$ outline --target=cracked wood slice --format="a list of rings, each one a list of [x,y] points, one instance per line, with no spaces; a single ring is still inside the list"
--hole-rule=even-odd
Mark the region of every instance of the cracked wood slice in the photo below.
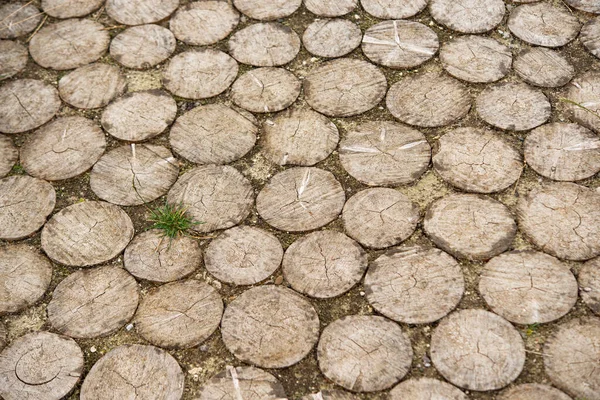
[[[238,71],[238,63],[228,55],[220,51],[208,48],[187,51],[174,56],[163,71],[162,80],[164,87],[177,96],[190,99],[203,99],[215,96],[226,90],[236,78]]]
[[[321,169],[310,167],[298,167],[285,170],[275,175],[263,188],[258,195],[256,201],[256,207],[259,214],[264,221],[277,229],[284,231],[300,232],[313,230],[326,225],[338,217],[345,203],[345,195],[344,190],[332,173]]]
[[[121,95],[127,90],[127,82],[117,66],[100,63],[96,63],[85,66],[79,68],[61,78],[58,85],[59,93],[62,99],[69,104],[80,109],[91,109],[105,106],[116,97]]]
[[[265,67],[280,66],[291,62],[296,56],[300,50],[301,42],[297,33],[290,28],[280,23],[274,22],[268,23],[257,23],[246,27],[238,31],[232,35],[228,42],[229,52],[236,60],[242,63],[260,67]]]
[[[585,263],[580,270],[578,276],[578,280],[580,289],[581,297],[584,302],[596,315],[600,316],[600,258],[596,258]]]
[[[147,69],[163,62],[175,52],[176,42],[175,37],[171,31],[158,25],[149,24],[129,28],[120,33],[111,41],[110,48],[110,55],[120,64],[126,67],[136,69]]]
[[[424,377],[422,378],[415,378],[407,380],[399,384],[390,391],[389,396],[389,400],[434,400],[438,399],[443,400],[468,400],[468,397],[459,389],[445,382],[435,379]]]
[[[221,332],[223,340],[228,350],[241,361],[265,368],[283,368],[296,364],[310,352],[319,338],[319,319],[315,310],[308,300],[292,290],[279,286],[265,285],[252,288],[244,292],[230,303],[224,313],[221,325]]]
[[[317,393],[311,394],[305,396],[300,400],[359,400],[359,397],[357,395],[347,392],[339,390],[322,390]]]
[[[565,85],[575,76],[575,69],[564,56],[557,52],[546,48],[535,47],[526,50],[520,53],[515,60],[513,66],[517,75],[526,82],[533,85],[543,87],[560,87]]]
[[[483,33],[491,30],[501,23],[504,17],[506,9],[504,2],[501,0],[431,0],[429,7],[430,14],[437,22],[455,31],[463,33]]]
[[[254,203],[254,191],[249,181],[239,172],[231,166],[206,165],[197,167],[183,174],[172,187],[168,194],[167,200],[171,205],[183,205],[192,220],[198,223],[191,228],[195,231],[200,232],[208,232],[232,227],[240,223],[249,215]]]
[[[379,316],[364,316],[354,315],[341,318],[328,325],[323,331],[317,347],[317,356],[320,370],[329,379],[346,389],[356,392],[371,392],[383,390],[391,387],[404,377],[410,370],[413,354],[410,339],[403,331],[398,324]]]
[[[29,54],[27,48],[20,43],[15,41],[5,40],[0,40],[0,81],[12,77],[25,69],[28,59]]]
[[[28,334],[14,340],[0,355],[0,394],[4,400],[59,400],[65,398],[75,387],[83,374],[84,366],[84,355],[78,344],[73,340],[48,332],[41,331]]]
[[[306,78],[303,85],[306,102],[315,110],[328,116],[347,117],[360,114],[373,108],[384,98],[387,88],[387,81],[384,74],[374,65],[362,60],[345,58],[325,62],[313,69]]]
[[[167,400],[180,400],[184,390],[184,374],[175,358],[165,351],[157,347],[134,344],[135,345],[122,345],[110,351],[95,363],[86,377],[81,387],[81,400],[110,400],[115,398],[124,399]]]
[[[536,400],[540,399],[551,400],[571,400],[571,397],[570,397],[561,391],[551,386],[542,384],[532,383],[527,383],[514,386],[502,392],[498,398],[500,400]]]
[[[539,2],[532,4],[523,4],[513,9],[510,14],[507,24],[510,31],[520,39],[532,45],[548,47],[559,47],[565,45],[575,39],[580,31],[581,25],[576,16],[564,8],[555,7],[545,2]]]
[[[5,348],[8,343],[8,339],[7,338],[8,331],[6,326],[1,320],[0,323],[0,353]]]
[[[194,400],[212,400],[216,399],[225,400],[235,400],[239,399],[248,400],[279,400],[287,398],[283,387],[277,378],[269,373],[257,368],[251,366],[245,367],[237,367],[227,366],[225,370],[215,375],[202,386],[199,390],[199,396]]]
[[[233,0],[234,6],[242,13],[251,18],[258,20],[269,21],[283,18],[291,15],[301,6],[302,0],[273,0],[266,2],[262,0]]]
[[[600,59],[600,16],[590,20],[582,27],[579,38],[581,42],[584,46],[590,53]]]
[[[401,1],[391,0],[360,0],[360,2],[365,11],[376,18],[385,19],[405,19],[413,16],[424,10],[429,0],[405,0]]]
[[[305,0],[304,3],[305,7],[312,13],[318,16],[327,17],[336,17],[340,16],[345,15],[351,12],[356,8],[358,4],[358,0],[339,0],[334,2],[327,0]]]
[[[15,164],[19,158],[19,151],[14,144],[12,139],[4,135],[0,135],[0,178],[6,176],[12,169]]]
[[[336,149],[339,139],[339,133],[336,125],[326,117],[308,108],[293,108],[277,115],[272,119],[266,120],[263,125],[263,133],[261,141],[261,150],[265,157],[274,163],[281,165],[292,165],[311,166],[325,159]]]
[[[423,127],[439,127],[448,125],[464,117],[470,111],[472,99],[467,87],[453,78],[434,72],[430,72],[408,76],[391,86],[387,94],[386,103],[387,107],[393,116],[402,122],[412,125]]]
[[[281,263],[284,253],[282,246],[277,238],[267,231],[252,226],[238,226],[225,231],[210,242],[205,252],[205,267],[208,272],[219,280],[228,283],[238,285],[251,285],[265,280],[275,272]]]
[[[110,37],[109,33],[102,24],[88,19],[68,19],[42,28],[31,40],[29,46],[29,51],[34,61],[43,67],[58,70],[70,70],[94,62],[104,55],[110,43]]]
[[[25,35],[33,31],[38,25],[42,18],[42,14],[36,6],[32,5],[31,2],[9,2],[0,6],[0,38],[5,39],[10,39]]]
[[[259,113],[267,113],[280,111],[290,106],[298,97],[300,93],[301,84],[298,78],[292,73],[282,68],[265,67],[249,71],[238,78],[232,86],[231,91],[231,100],[238,106],[252,112]]]
[[[567,100],[572,101],[577,104],[567,103],[570,118],[574,121],[598,133],[600,133],[600,100],[600,72],[594,71],[590,71],[579,76],[571,82],[568,91]]]
[[[360,44],[362,40],[362,33],[359,26],[349,20],[338,18],[332,19],[318,19],[311,23],[305,30],[302,37],[302,41],[307,51],[319,57],[332,58],[344,56],[356,49]],[[328,3],[332,5],[338,3]]]
[[[106,14],[119,23],[127,25],[138,25],[154,23],[166,19],[176,10],[179,5],[179,0],[107,0],[105,6]]]
[[[162,146],[143,144],[132,144],[118,147],[103,155],[93,168],[90,175],[90,186],[93,192],[100,198],[111,203],[126,206],[139,205],[150,202],[166,194],[178,178],[179,170],[177,161],[168,149]]]
[[[85,16],[99,9],[105,2],[104,0],[41,0],[41,6],[45,13],[52,17],[64,19]]]
[[[600,14],[600,4],[595,0],[566,0],[566,3],[570,6],[582,11],[596,14]]]
[[[458,128],[443,135],[438,141],[434,151],[433,159],[433,166],[436,171],[445,181],[458,188],[469,192],[484,193],[490,193],[502,191],[515,183],[521,175],[523,168],[523,159],[519,150],[504,137],[489,130],[473,128]]]
[[[229,2],[214,0],[206,0],[193,2],[180,7],[169,21],[169,27],[177,39],[188,44],[202,46],[216,43],[221,40],[226,38],[235,28],[238,24],[240,19],[240,15],[232,6]]]
[[[25,238],[33,234],[46,223],[46,219],[54,209],[56,198],[55,190],[51,184],[43,180],[24,175],[16,175],[0,179],[0,239],[7,240],[17,240]]]

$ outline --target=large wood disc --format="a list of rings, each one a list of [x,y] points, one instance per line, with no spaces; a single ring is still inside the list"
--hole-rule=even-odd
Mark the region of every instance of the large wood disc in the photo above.
[[[355,59],[343,58],[336,60],[330,61],[320,65],[311,71],[304,81],[304,94],[307,102],[313,109],[328,116],[345,117],[361,114],[375,107],[383,98],[387,89],[387,82],[384,74],[375,66],[365,61]]]
[[[410,340],[399,325],[382,317],[376,316],[363,316],[356,315],[344,317],[331,323],[323,331],[317,349],[317,355],[320,369],[327,378],[346,389],[357,392],[370,392],[382,390],[389,388],[405,376],[410,369],[413,353]]]
[[[498,398],[500,400],[537,400],[541,399],[550,400],[572,400],[569,396],[557,389],[547,385],[532,383],[527,383],[514,386],[502,392]]]
[[[179,0],[107,0],[105,5],[106,13],[113,19],[119,23],[127,25],[138,25],[154,23],[162,20],[168,17],[176,10],[179,5]]]
[[[25,69],[29,56],[27,48],[20,43],[15,41],[5,40],[0,40],[0,81],[12,77]]]
[[[579,10],[591,13],[600,14],[600,4],[597,3],[596,0],[566,0],[567,4]]]
[[[214,0],[208,0],[189,3],[179,8],[169,22],[169,27],[177,39],[188,44],[202,46],[216,43],[221,40],[226,38],[235,28],[238,25],[240,17],[238,12],[233,8],[229,2]]]
[[[94,62],[104,55],[109,46],[110,36],[102,24],[88,19],[69,19],[42,28],[30,41],[29,50],[34,61],[43,67],[58,70],[64,70],[73,69]]]
[[[0,6],[0,38],[4,39],[17,38],[33,31],[38,25],[42,19],[42,15],[36,6],[32,5],[31,2],[9,2]]]
[[[586,187],[571,183],[552,183],[531,191],[527,194],[520,197],[517,206],[520,229],[531,241],[543,251],[563,259],[576,260],[587,260],[600,254],[600,194]]]
[[[433,363],[438,372],[451,383],[464,389],[481,391],[496,390],[506,386],[517,378],[523,369],[525,358],[525,347],[520,334],[508,321],[488,311],[477,309],[465,309],[454,313],[442,320],[432,333],[430,354]]]
[[[579,38],[581,42],[584,46],[590,53],[600,59],[600,17],[589,20],[582,28]]]
[[[185,208],[192,220],[198,223],[191,228],[198,232],[210,232],[216,230],[229,228],[238,224],[248,216],[254,203],[254,191],[249,181],[239,172],[231,166],[222,166],[208,165],[197,167],[187,172],[178,179],[169,192],[167,199],[170,204],[181,205]]]
[[[174,52],[176,45],[176,41],[175,37],[171,31],[158,25],[149,24],[140,26],[131,27],[122,32],[113,39],[110,46],[110,53],[113,58],[122,65],[129,68],[142,69],[146,69],[156,65],[164,61]]]
[[[581,26],[576,16],[565,9],[552,6],[551,4],[544,2],[538,2],[533,4],[523,4],[513,9],[508,20],[508,27],[512,33],[520,39],[530,44],[539,46],[550,47],[560,47],[572,41],[579,33]]]
[[[228,283],[238,285],[251,285],[266,279],[275,272],[281,263],[284,253],[282,246],[277,238],[267,231],[249,226],[238,226],[225,231],[211,242],[205,251],[205,267],[208,272],[219,280]]]
[[[265,187],[259,193],[256,200],[256,205],[259,215],[270,225],[280,230],[298,232],[314,230],[327,224],[337,218],[341,211],[345,202],[345,194],[341,185],[330,172],[316,168],[302,167],[298,167],[285,170],[275,175]]]
[[[389,400],[429,400],[433,399],[448,400],[468,400],[468,397],[459,389],[445,382],[435,379],[424,377],[416,379],[415,378],[407,380],[399,384],[390,391],[389,396]]]
[[[86,16],[99,8],[104,4],[104,0],[41,0],[41,6],[45,13],[53,17],[63,19]]]
[[[305,396],[300,400],[359,400],[358,395],[350,393],[345,391],[338,390],[332,389],[334,390],[322,390],[317,393],[311,394]]]
[[[366,12],[377,18],[384,19],[396,19],[394,20],[409,18],[424,10],[429,0],[406,0],[399,2],[395,0],[359,0],[362,6]]]
[[[0,394],[4,400],[59,400],[65,398],[74,389],[83,373],[84,365],[84,355],[78,344],[73,340],[52,333],[40,331],[28,334],[17,339],[0,354]]]
[[[283,387],[279,381],[273,375],[255,367],[237,367],[227,366],[225,371],[223,371],[214,376],[205,384],[199,390],[199,396],[196,400],[236,400],[240,399],[247,400],[279,400],[287,398]]]
[[[501,0],[431,0],[429,6],[429,10],[433,18],[439,23],[448,27],[453,30],[464,33],[483,33],[491,30],[497,26],[503,20],[506,9],[504,2]]]
[[[267,21],[279,19],[286,17],[292,14],[301,6],[302,0],[273,0],[266,2],[262,0],[233,0],[234,6],[241,12],[249,17],[254,19]]]
[[[600,101],[597,100],[600,98],[600,72],[594,71],[590,71],[576,78],[569,87],[567,99],[578,104],[567,104],[570,114],[572,120],[600,134],[600,118],[595,114],[600,114]]]
[[[290,106],[298,97],[300,93],[301,84],[298,78],[292,73],[282,68],[265,67],[252,70],[239,77],[232,86],[231,91],[231,99],[237,105],[249,111],[259,113],[267,113],[280,111]]]
[[[351,52],[359,46],[362,40],[362,32],[356,24],[348,20],[339,18],[333,19],[318,19],[311,23],[305,30],[302,37],[302,41],[305,47],[310,53],[320,57],[332,58],[344,56]],[[338,4],[331,2],[327,4]]]
[[[333,2],[326,0],[305,0],[304,3],[305,6],[309,11],[318,16],[327,17],[335,17],[345,15],[351,12],[356,8],[358,4],[358,0],[340,0]]]
[[[154,346],[134,345],[122,345],[109,352],[94,364],[84,381],[81,390],[81,400],[141,399],[148,400],[180,400],[184,390],[184,375],[175,358],[165,351]]]
[[[252,288],[244,292],[229,304],[224,313],[221,325],[221,332],[223,340],[229,351],[242,361],[266,368],[283,368],[295,364],[304,358],[313,348],[319,337],[319,318],[313,306],[304,297],[289,289],[279,286],[267,285]]]
[[[563,86],[569,82],[575,74],[575,70],[574,66],[570,64],[568,60],[557,52],[546,48],[535,47],[524,51],[518,55],[513,64],[516,73],[526,82],[536,86],[545,87],[558,87]]]
[[[579,286],[581,289],[581,297],[586,304],[596,315],[600,316],[600,258],[595,258],[585,263],[579,272],[578,277]]]
[[[294,59],[300,50],[301,44],[299,36],[290,28],[282,24],[275,22],[268,23],[259,23],[248,26],[234,33],[229,40],[229,53],[239,62],[255,66],[264,67],[280,66],[288,63]]]
[[[102,107],[106,105],[114,98],[124,93],[127,88],[127,82],[124,76],[120,72],[117,66],[100,63],[96,63],[81,67],[60,79],[59,84],[59,92],[62,99],[66,102],[75,107],[83,109],[89,109]]]
[[[0,135],[0,178],[6,176],[11,170],[19,158],[19,151],[12,141],[12,139],[3,135]]]
[[[9,240],[18,240],[28,237],[39,229],[46,223],[46,219],[54,209],[56,198],[55,190],[52,185],[45,181],[25,175],[16,175],[0,179],[0,239]]]

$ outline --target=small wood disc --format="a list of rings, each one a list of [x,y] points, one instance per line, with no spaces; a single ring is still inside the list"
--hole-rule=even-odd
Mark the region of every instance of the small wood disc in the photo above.
[[[359,0],[362,6],[366,12],[377,18],[384,19],[396,19],[394,20],[409,18],[424,10],[429,0],[406,0],[399,2],[395,0]]]
[[[521,131],[532,129],[544,123],[549,119],[552,109],[549,101],[542,91],[533,88],[523,83],[511,82],[507,82],[494,85],[484,89],[476,99],[476,109],[478,114],[484,121],[493,126],[504,130]]]
[[[232,86],[231,91],[231,99],[237,105],[249,111],[259,113],[267,113],[280,111],[290,106],[298,97],[300,93],[301,84],[294,74],[282,68],[266,67],[252,70],[239,77]]]
[[[104,4],[104,0],[41,0],[41,6],[45,13],[53,17],[64,19],[85,16],[100,8]]]
[[[443,67],[448,73],[457,78],[466,81],[476,83],[488,83],[500,80],[510,72],[512,61],[512,54],[509,48],[497,41],[488,37],[473,35],[468,35],[455,38],[443,45],[440,50],[439,56]]]
[[[264,67],[280,66],[289,63],[295,58],[299,51],[301,46],[301,42],[299,36],[290,28],[280,23],[274,22],[268,23],[259,23],[248,26],[234,33],[229,40],[229,53],[239,62],[255,66]]]
[[[569,110],[571,119],[576,122],[600,134],[600,119],[595,115],[600,113],[600,101],[597,100],[600,98],[600,72],[590,71],[578,77],[570,84],[567,99],[578,104],[567,103]]]
[[[572,400],[569,396],[557,389],[547,385],[532,383],[522,384],[509,388],[502,392],[498,398],[500,400],[537,400],[541,399],[550,400]]]
[[[29,50],[34,61],[43,67],[58,70],[64,70],[73,69],[94,62],[104,55],[110,43],[110,35],[103,25],[89,19],[68,19],[42,28],[30,41]]]
[[[124,93],[127,88],[127,82],[124,76],[120,72],[117,66],[99,63],[96,63],[81,67],[60,79],[59,84],[59,92],[62,99],[66,102],[75,107],[83,109],[90,109],[102,107],[108,104],[114,98]]]
[[[433,399],[454,400],[468,400],[468,397],[459,389],[445,382],[435,379],[424,377],[416,379],[415,378],[407,380],[399,384],[390,391],[389,396],[389,400],[429,400]]]
[[[465,116],[471,108],[471,97],[467,88],[457,80],[437,73],[424,73],[416,75],[411,75],[392,85],[388,92],[386,101],[387,107],[394,117],[401,121],[412,125],[424,127],[438,127],[448,125]]]
[[[106,13],[113,19],[119,23],[127,25],[138,25],[155,23],[168,17],[176,10],[179,5],[179,0],[107,0],[105,5]]]
[[[0,355],[0,395],[6,400],[22,400],[26,399],[47,400],[59,400],[65,398],[74,389],[83,373],[84,365],[84,355],[78,344],[73,340],[52,333],[40,331],[28,334],[16,339]]]
[[[216,230],[229,228],[238,224],[248,216],[254,203],[254,191],[249,181],[239,172],[231,166],[222,166],[208,165],[197,167],[187,172],[179,178],[168,194],[167,200],[171,204],[182,205],[187,211],[192,220],[198,223],[191,228],[198,232],[210,232]]]
[[[322,390],[317,393],[304,396],[301,400],[360,400],[360,398],[356,395],[345,391],[337,390]]]
[[[7,133],[19,133],[34,129],[42,125],[52,119],[59,110],[61,103],[58,91],[52,86],[38,80],[28,79],[21,79],[11,81],[0,87],[0,132]]]
[[[544,2],[539,2],[532,4],[523,4],[513,9],[510,14],[508,21],[508,27],[512,33],[520,39],[530,44],[539,46],[550,47],[559,47],[567,44],[577,37],[581,27],[577,17],[565,9],[552,6],[551,4]]]
[[[52,185],[45,181],[25,175],[16,175],[0,179],[0,239],[7,240],[18,240],[28,237],[39,229],[46,223],[46,219],[54,209],[56,197],[55,191]]]
[[[170,130],[169,140],[172,148],[175,152],[190,161],[199,164],[225,164],[235,161],[247,154],[254,146],[259,129],[256,120],[250,118],[246,115],[221,104],[210,104],[197,107],[179,117]]]
[[[249,17],[254,19],[267,21],[279,19],[286,17],[292,14],[301,6],[302,0],[273,0],[266,2],[262,0],[233,0],[234,6],[241,12]]]
[[[536,86],[545,87],[560,87],[565,85],[572,79],[575,74],[575,68],[568,61],[568,60],[557,52],[546,48],[534,47],[523,52],[515,59],[514,68],[517,75],[526,82]]]
[[[382,317],[376,316],[363,316],[356,315],[344,317],[331,323],[323,330],[317,349],[317,355],[320,369],[327,378],[346,389],[357,392],[371,392],[383,390],[389,388],[405,376],[410,369],[413,355],[410,339],[397,324]]]
[[[89,266],[101,263],[112,259],[122,251],[133,237],[134,229],[130,217],[118,206],[103,202],[87,201],[69,206],[54,214],[42,230],[41,239],[42,248],[51,259],[62,264],[73,266]]]
[[[503,20],[506,8],[503,0],[431,0],[429,10],[433,18],[439,23],[448,27],[453,30],[464,33],[483,33],[491,30],[497,26]]]
[[[171,31],[158,25],[145,25],[132,27],[125,30],[119,34],[111,41],[110,50],[110,55],[118,62],[125,67],[137,69],[146,69],[156,65],[164,61],[175,51],[176,43],[175,37]]]
[[[11,138],[7,137],[3,135],[0,135],[0,178],[8,174],[19,158],[19,152],[17,148],[14,144]]]
[[[579,10],[591,13],[600,14],[600,4],[595,0],[566,0],[567,4]]]
[[[279,240],[272,234],[264,230],[249,226],[238,226],[225,231],[210,243],[206,249],[205,258],[205,267],[207,271],[219,280],[228,283],[238,285],[251,285],[265,280],[276,271],[282,260],[284,252]]]
[[[332,58],[344,56],[351,52],[360,45],[362,38],[362,33],[359,26],[349,20],[337,18],[335,19],[318,19],[311,23],[305,30],[302,37],[302,41],[305,47],[310,53],[320,57]],[[330,2],[326,4],[337,4],[339,3]]]
[[[201,99],[213,97],[225,91],[235,80],[238,72],[238,64],[233,58],[220,51],[208,48],[203,48],[180,53],[172,58],[163,72],[162,81],[166,89],[177,96],[192,99]]]
[[[226,38],[235,28],[238,25],[240,17],[238,12],[227,2],[216,0],[208,0],[189,3],[179,8],[170,20],[169,27],[177,39],[188,44],[202,46],[216,43],[221,40]]]
[[[28,59],[28,52],[27,48],[18,42],[7,40],[0,40],[0,81],[12,77],[25,69]]]
[[[294,108],[279,114],[272,120],[266,120],[263,126],[262,153],[271,161],[280,165],[294,165],[311,166],[325,159],[336,149],[339,139],[339,133],[336,125],[326,117],[310,109]]]
[[[270,225],[280,230],[298,232],[314,230],[327,224],[337,218],[345,204],[345,194],[341,185],[330,172],[316,168],[308,167],[298,167],[285,170],[275,175],[257,196],[256,203],[257,210],[261,217]]]
[[[590,53],[600,59],[600,17],[598,17],[590,20],[585,24],[583,26],[579,38],[581,42],[584,46]]]
[[[0,322],[0,353],[5,348],[8,343],[7,335],[8,333],[6,326],[1,320]]]
[[[94,364],[84,381],[81,390],[81,400],[110,400],[115,398],[124,399],[165,400],[180,400],[184,390],[184,375],[177,361],[167,352],[154,346],[134,345],[122,345],[107,353]]]
[[[351,12],[356,8],[358,4],[358,0],[340,0],[333,2],[326,0],[305,0],[304,3],[305,7],[312,13],[318,16],[327,17],[335,17],[345,15]]]
[[[580,270],[578,276],[579,287],[581,288],[581,297],[586,304],[595,314],[600,316],[600,257],[586,262]]]
[[[221,333],[224,342],[229,351],[242,361],[266,368],[283,368],[295,364],[304,358],[313,348],[319,337],[319,319],[315,310],[308,300],[292,290],[280,286],[266,285],[252,288],[244,292],[229,304],[224,313],[221,325]]]
[[[42,19],[42,15],[36,6],[32,5],[31,2],[26,3],[16,2],[10,2],[3,4],[0,8],[0,38],[5,39],[17,38],[33,31],[38,25]]]
[[[240,398],[244,400],[278,400],[287,398],[284,388],[278,380],[273,375],[255,367],[235,367],[227,366],[225,371],[221,372],[214,376],[205,384],[199,390],[199,396],[196,400],[212,400],[216,399],[225,400],[235,400]]]

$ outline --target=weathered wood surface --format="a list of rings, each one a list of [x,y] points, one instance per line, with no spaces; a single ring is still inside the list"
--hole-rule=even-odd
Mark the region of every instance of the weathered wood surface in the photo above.
[[[571,400],[571,397],[570,397],[561,391],[549,385],[533,383],[527,383],[511,387],[502,392],[498,398],[500,400],[536,400],[540,399],[553,400]]]
[[[297,33],[290,28],[278,22],[269,22],[250,25],[234,33],[230,38],[228,43],[229,49],[229,53],[238,61],[242,63],[260,67],[265,67],[280,66],[291,62],[296,56],[300,50],[301,42]]]
[[[358,4],[358,0],[338,0],[334,2],[327,0],[305,0],[304,3],[305,6],[309,11],[318,16],[327,17],[335,17],[345,15],[351,12],[356,8]]]
[[[431,0],[429,6],[429,10],[433,18],[439,23],[448,27],[453,30],[463,33],[483,33],[491,30],[501,23],[504,17],[506,9],[505,3],[501,0]]]
[[[42,15],[36,6],[31,4],[31,2],[9,2],[0,6],[0,39],[10,39],[25,35],[33,31],[38,25],[42,19]]]
[[[362,6],[366,12],[377,18],[384,19],[402,19],[411,17],[425,9],[428,3],[428,0],[408,0],[400,2],[393,0],[359,0]]]
[[[64,19],[85,16],[100,8],[105,2],[104,0],[41,0],[41,6],[45,13],[52,17]]]
[[[127,82],[117,66],[100,63],[94,63],[77,69],[60,79],[58,86],[60,96],[66,102],[75,107],[82,109],[91,109],[103,107],[116,97],[121,95],[127,90]]]
[[[590,53],[600,59],[600,18],[599,17],[590,20],[583,25],[579,38],[581,42],[584,46]]]
[[[111,41],[110,50],[110,54],[112,58],[125,67],[137,69],[147,69],[164,61],[175,52],[176,42],[175,37],[171,31],[161,26],[149,24],[145,25],[132,27],[125,30],[119,34]]]
[[[596,115],[600,115],[600,101],[597,100],[600,98],[600,72],[596,71],[589,71],[575,78],[568,87],[567,99],[577,104],[567,103],[568,110],[570,114],[570,118],[574,121],[600,134],[600,118]]]
[[[12,139],[4,135],[0,135],[0,178],[6,176],[11,170],[19,158],[19,150],[14,144]]]
[[[105,4],[106,14],[119,23],[127,25],[138,25],[154,23],[162,20],[168,17],[176,10],[179,5],[179,0],[107,0]]]
[[[238,24],[240,19],[239,13],[233,8],[229,2],[214,0],[208,0],[189,3],[179,8],[169,21],[169,27],[177,39],[191,45],[197,45],[199,46],[213,44],[227,37],[235,28]]]
[[[258,20],[270,21],[286,17],[292,14],[301,6],[302,0],[274,0],[266,2],[262,0],[233,0],[234,6],[241,12],[251,18]]]
[[[290,106],[298,98],[301,88],[300,80],[292,73],[287,70],[282,68],[265,67],[252,70],[239,77],[233,84],[231,90],[231,100],[238,106],[252,112],[259,113],[267,113],[280,111]]]
[[[310,53],[320,57],[332,58],[344,56],[356,49],[360,44],[362,40],[362,32],[358,26],[354,23],[345,19],[337,18],[333,19],[318,19],[311,23],[305,30],[302,37],[302,41],[305,47]]]
[[[280,400],[286,398],[285,390],[277,378],[269,373],[254,367],[237,367],[227,366],[225,370],[215,375],[202,386],[199,390],[199,396],[195,400],[212,400],[216,399],[225,400],[239,400],[240,398],[244,400]]]
[[[322,390],[317,393],[311,394],[305,396],[300,400],[359,400],[359,397],[357,395],[344,391],[338,390],[332,389],[334,390]]]
[[[566,3],[570,6],[582,11],[590,13],[600,14],[600,5],[597,1],[593,0],[566,0]]]
[[[5,40],[0,40],[0,81],[11,77],[24,70],[28,60],[28,49],[20,43],[15,41]]]
[[[413,378],[400,383],[389,392],[389,400],[429,400],[433,399],[454,400],[468,400],[468,397],[459,389],[445,382],[435,379],[425,377],[423,378]]]
[[[580,30],[581,25],[576,16],[563,7],[557,7],[545,2],[538,2],[531,4],[523,4],[513,9],[510,14],[507,25],[511,32],[520,39],[532,45],[548,47],[559,47],[567,44],[576,38]]]
[[[1,320],[0,323],[0,353],[5,348],[8,343],[8,339],[7,338],[8,331],[6,326]]]
[[[520,53],[515,60],[513,66],[517,75],[526,82],[533,85],[543,87],[560,87],[565,85],[575,76],[575,69],[564,56],[553,50],[538,47],[534,47]]]
[[[600,258],[595,258],[585,263],[581,268],[578,275],[578,280],[582,299],[585,303],[596,315],[600,316]]]

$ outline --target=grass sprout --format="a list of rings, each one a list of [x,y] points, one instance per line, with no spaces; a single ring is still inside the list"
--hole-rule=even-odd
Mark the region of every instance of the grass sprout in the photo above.
[[[185,234],[196,225],[203,223],[201,222],[195,222],[187,213],[187,208],[180,204],[176,205],[167,203],[150,211],[149,221],[154,224],[150,228],[162,230],[165,236],[172,239]]]

